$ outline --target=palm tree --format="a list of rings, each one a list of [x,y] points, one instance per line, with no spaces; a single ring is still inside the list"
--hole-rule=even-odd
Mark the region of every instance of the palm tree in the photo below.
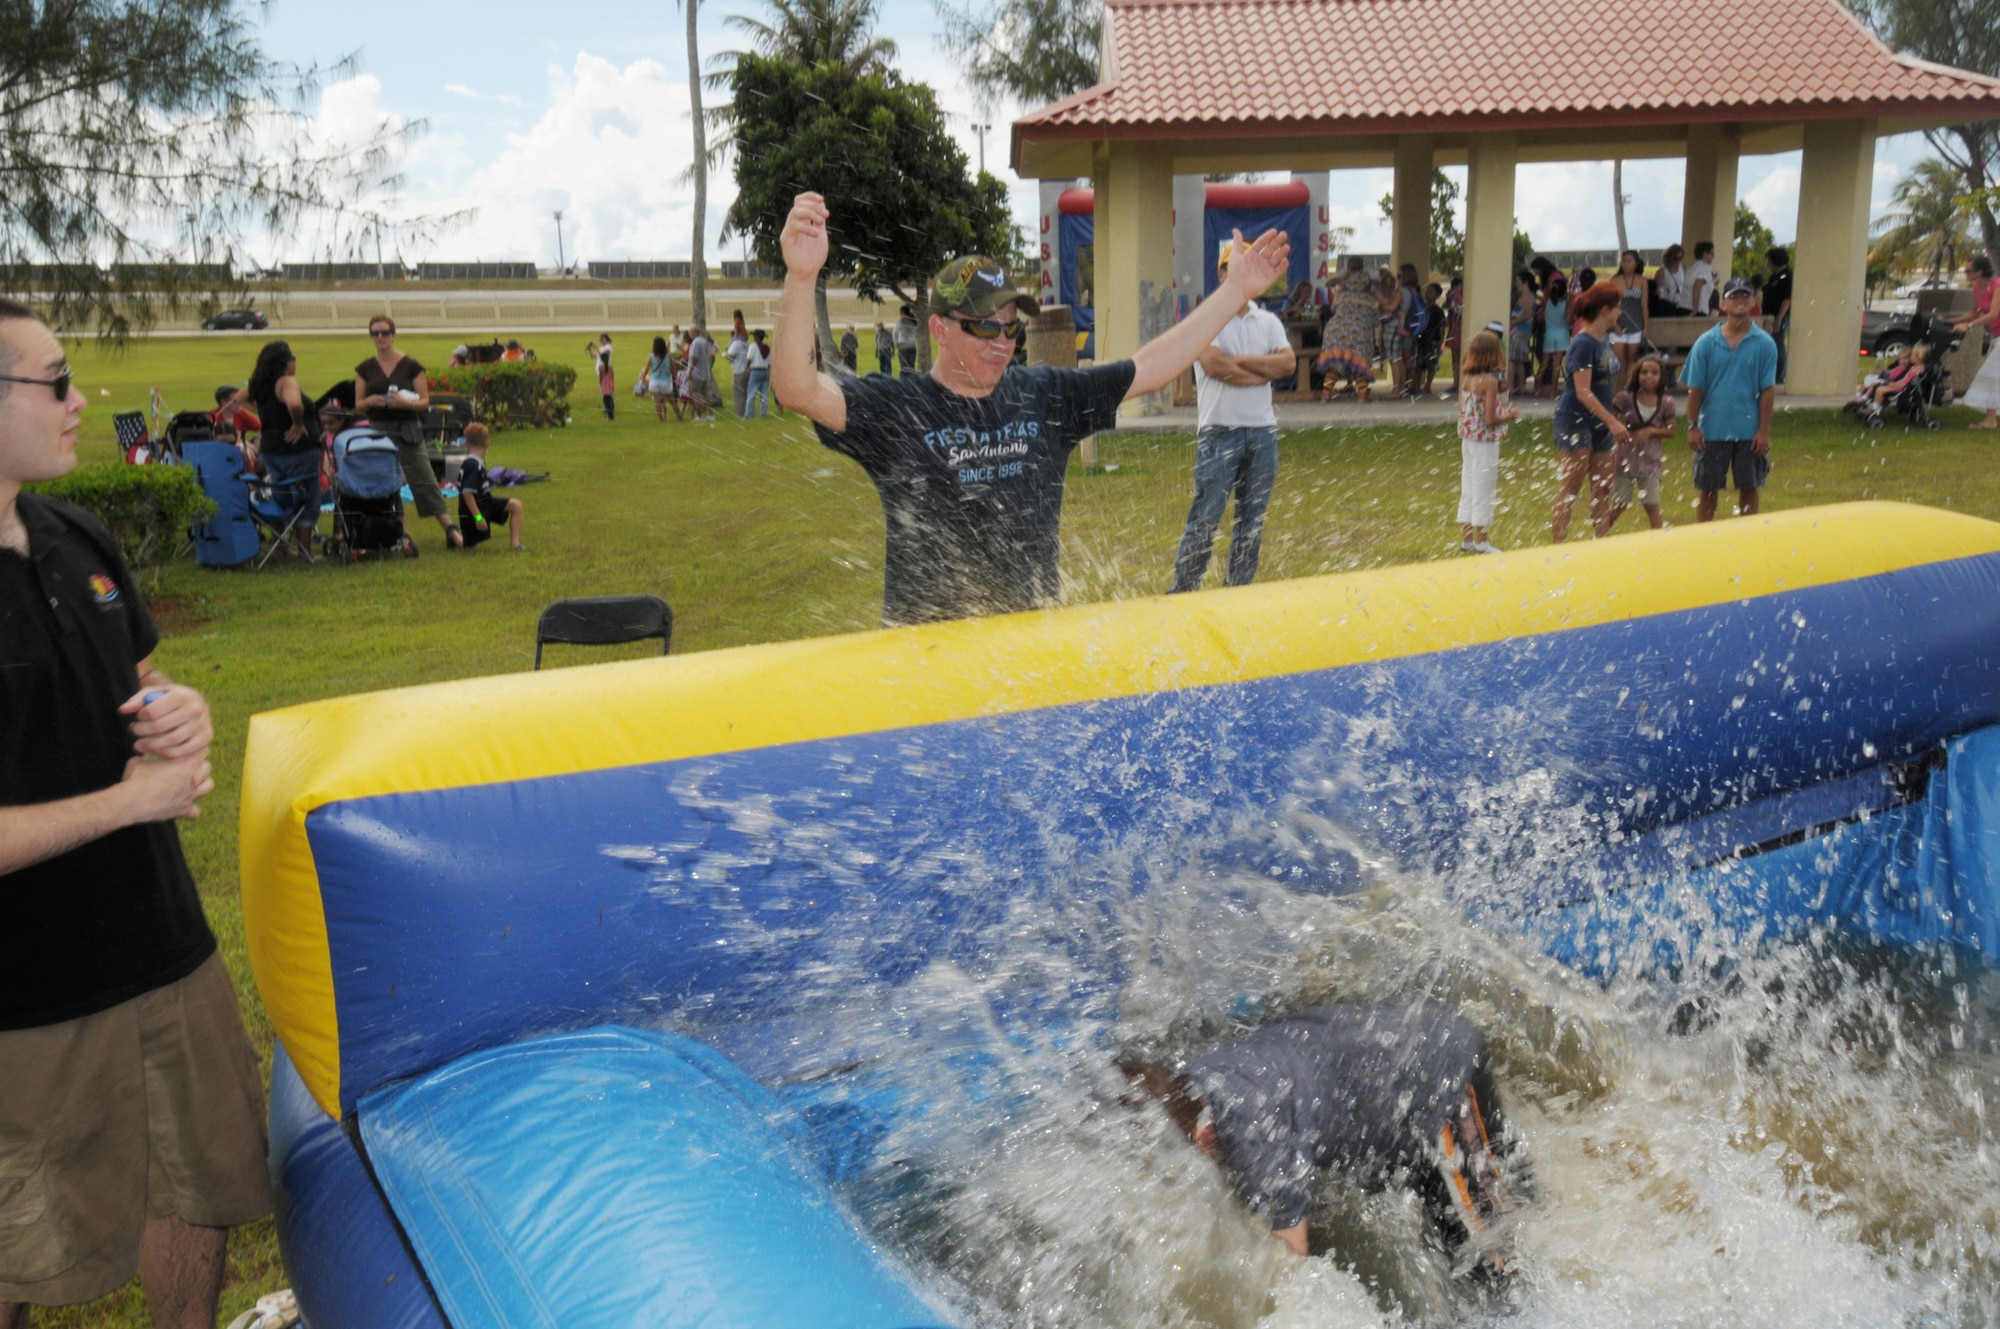
[[[874,36],[876,0],[763,0],[769,20],[733,13],[725,21],[731,27],[746,33],[753,51],[806,66],[832,61],[857,76],[891,72],[899,49],[893,40]],[[708,117],[710,132],[707,168],[720,167],[733,145],[737,110],[731,100],[714,105]],[[711,90],[727,90],[739,51],[728,51],[714,57],[704,81]]]
[[[897,47],[893,40],[874,36],[876,0],[763,0],[769,20],[733,13],[726,18],[728,25],[748,34],[751,47],[759,55],[780,58],[802,66],[836,63],[857,77],[893,73]],[[734,144],[738,112],[733,99],[717,104],[709,113],[709,149],[705,158],[699,151],[692,173],[700,183],[710,168],[721,165]],[[825,294],[828,273],[822,270],[815,302],[822,353],[838,364]],[[717,55],[706,78],[711,88],[730,87],[739,50]]]
[[[1895,186],[1891,207],[1874,225],[1876,236],[1868,262],[1900,274],[1925,269],[1933,278],[1954,271],[1969,242],[1969,215],[1960,194],[1962,177],[1958,171],[1936,158],[1921,161]]]
[[[686,16],[686,37],[694,150],[691,168],[694,187],[694,222],[691,255],[691,296],[694,324],[699,328],[706,328],[706,284],[705,241],[708,155],[706,149],[708,136],[704,121],[697,28],[698,0],[683,0]]]

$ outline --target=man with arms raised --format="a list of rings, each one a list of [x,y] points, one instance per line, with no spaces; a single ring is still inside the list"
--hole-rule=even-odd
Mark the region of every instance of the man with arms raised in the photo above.
[[[23,492],[22,485],[72,471],[84,395],[73,387],[60,343],[27,307],[0,299],[0,976],[0,1329],[26,1329],[30,1305],[66,1305],[107,1295],[139,1271],[156,1326],[214,1329],[228,1230],[270,1211],[261,1084],[229,978],[182,855],[174,820],[198,815],[198,801],[213,789],[207,757],[213,730],[202,695],[163,676],[150,659],[159,637],[112,537],[78,507]]]
[[[883,622],[896,625],[1047,607],[1059,602],[1059,526],[1067,455],[1085,436],[1113,426],[1120,402],[1167,386],[1207,348],[1242,305],[1285,272],[1289,245],[1274,231],[1236,248],[1228,280],[1190,315],[1128,359],[1083,370],[1012,367],[1013,352],[1035,303],[1012,287],[996,263],[981,257],[956,258],[937,275],[929,331],[939,350],[928,376],[833,378],[812,366],[814,282],[828,255],[828,208],[819,194],[805,193],[796,198],[781,238],[787,269],[776,327],[771,376],[780,403],[813,419],[824,444],[857,460],[871,476],[883,501],[887,528]]]

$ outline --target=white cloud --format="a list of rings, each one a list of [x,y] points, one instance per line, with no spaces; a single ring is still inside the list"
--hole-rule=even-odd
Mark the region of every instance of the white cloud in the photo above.
[[[1746,181],[1741,198],[1781,243],[1796,236],[1800,178],[1799,153],[1787,153],[1761,159],[1762,168],[1754,182]],[[1743,175],[1751,175],[1750,160],[1746,160]]]
[[[492,102],[513,107],[523,107],[525,104],[521,98],[511,94],[487,94],[462,83],[449,83],[442,86],[444,91],[453,95],[470,100]]]

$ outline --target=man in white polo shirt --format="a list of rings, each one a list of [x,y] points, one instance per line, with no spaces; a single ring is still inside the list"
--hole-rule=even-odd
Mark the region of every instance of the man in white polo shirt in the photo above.
[[[1215,532],[1232,490],[1237,500],[1225,585],[1246,585],[1254,579],[1259,559],[1263,521],[1277,471],[1277,433],[1271,383],[1296,372],[1296,359],[1279,318],[1248,300],[1196,362],[1198,425],[1195,493],[1175,563],[1172,593],[1199,589],[1209,563]],[[1224,246],[1217,269],[1226,279],[1233,244]]]

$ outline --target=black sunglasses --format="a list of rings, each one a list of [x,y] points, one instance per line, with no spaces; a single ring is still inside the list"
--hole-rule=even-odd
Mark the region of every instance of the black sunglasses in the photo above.
[[[1017,340],[1024,335],[1024,324],[1019,318],[1005,321],[955,318],[963,331],[980,340],[991,341],[1004,337]]]
[[[58,402],[66,401],[73,381],[73,370],[66,364],[56,378],[49,380],[27,378],[8,375],[0,375],[0,382],[51,387]]]

